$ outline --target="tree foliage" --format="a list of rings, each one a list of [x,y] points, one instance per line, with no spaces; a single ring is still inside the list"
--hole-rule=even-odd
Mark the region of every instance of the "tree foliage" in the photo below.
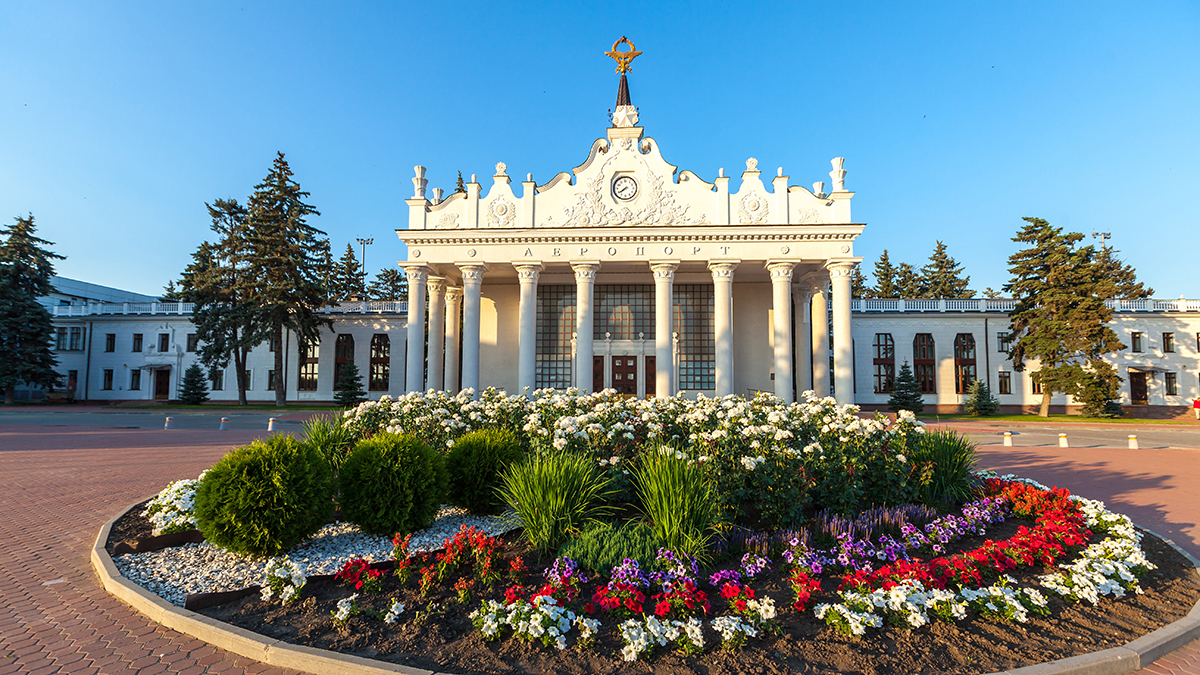
[[[897,270],[891,263],[888,251],[884,249],[875,264],[873,274],[875,284],[871,291],[871,297],[882,298],[897,298],[904,297],[897,284]]]
[[[924,404],[919,384],[908,362],[904,361],[893,383],[893,390],[888,402],[888,409],[894,412],[908,410],[916,414],[923,411]]]
[[[860,268],[856,264],[851,275],[851,298],[873,297],[871,288],[867,286],[867,281]]]
[[[32,215],[28,215],[1,231],[5,238],[0,247],[0,355],[0,386],[4,391],[5,403],[11,404],[15,398],[15,387],[20,384],[53,388],[62,380],[56,371],[57,360],[51,348],[51,337],[54,333],[51,314],[37,299],[52,292],[51,280],[54,275],[53,260],[64,258],[43,248],[54,244],[35,236],[36,227]]]
[[[1106,247],[1099,250],[1096,254],[1096,265],[1099,276],[1111,282],[1111,288],[1104,289],[1106,299],[1118,298],[1125,299],[1141,299],[1148,298],[1154,294],[1154,289],[1145,286],[1136,280],[1136,272],[1132,266],[1125,263],[1117,257],[1117,251]]]
[[[863,281],[864,293],[861,297],[886,298],[970,298],[974,294],[969,288],[969,276],[963,275],[962,265],[948,255],[946,245],[938,240],[928,263],[919,269],[907,263],[892,264],[887,249],[883,251],[874,266],[873,276],[875,283],[873,287],[867,287]]]
[[[967,414],[974,416],[990,416],[996,414],[999,409],[999,402],[991,393],[990,388],[985,381],[977,379],[971,382],[966,399],[964,403],[964,408]]]
[[[181,403],[189,405],[200,405],[209,399],[206,379],[200,365],[194,363],[185,370],[181,383],[179,397]]]
[[[973,293],[968,287],[970,276],[964,276],[961,264],[957,262],[948,254],[946,245],[939,240],[926,265],[921,268],[921,274],[925,290],[925,297],[932,298],[968,298],[973,297]]]
[[[1043,397],[1039,414],[1048,417],[1051,396],[1056,392],[1079,396],[1084,386],[1098,377],[1107,380],[1114,388],[1121,379],[1101,358],[1124,347],[1109,325],[1113,310],[1105,305],[1104,299],[1113,293],[1114,283],[1103,276],[1092,246],[1078,246],[1083,234],[1065,233],[1041,218],[1023,218],[1027,222],[1012,240],[1029,246],[1009,257],[1009,269],[1013,279],[1003,287],[1017,302],[1009,316],[1013,340],[1010,354],[1016,370],[1022,371],[1027,361],[1038,361],[1039,369],[1036,375],[1042,387]]]
[[[344,253],[334,266],[332,277],[332,284],[329,291],[332,300],[339,301],[360,300],[365,299],[364,272],[349,242]]]
[[[406,301],[408,297],[408,284],[407,277],[402,271],[392,268],[381,270],[373,281],[366,287],[366,296],[373,300],[388,301]]]
[[[339,379],[335,386],[334,400],[339,405],[346,408],[352,408],[365,401],[367,397],[363,385],[362,377],[357,366],[352,360],[341,365],[341,370]]]

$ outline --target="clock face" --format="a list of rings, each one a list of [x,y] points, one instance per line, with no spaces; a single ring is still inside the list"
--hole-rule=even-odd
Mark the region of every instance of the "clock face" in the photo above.
[[[635,179],[629,176],[620,176],[613,182],[613,193],[618,199],[627,201],[632,199],[637,195],[638,189],[638,185]]]

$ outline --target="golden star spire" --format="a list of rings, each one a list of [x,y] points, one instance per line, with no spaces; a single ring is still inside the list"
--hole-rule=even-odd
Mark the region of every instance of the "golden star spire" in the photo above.
[[[643,52],[636,50],[632,42],[623,36],[613,43],[612,49],[604,54],[615,60],[617,63],[616,73],[623,74],[631,71],[630,62]],[[627,50],[618,50],[618,47],[623,43],[628,46]]]

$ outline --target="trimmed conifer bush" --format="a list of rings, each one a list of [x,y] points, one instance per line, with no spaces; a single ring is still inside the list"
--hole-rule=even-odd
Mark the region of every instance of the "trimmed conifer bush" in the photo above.
[[[333,475],[329,465],[315,450],[287,435],[280,435],[236,449],[207,471],[197,487],[195,501],[195,521],[207,540],[232,552],[257,556],[271,556],[286,551],[309,537],[327,522],[333,511]]]
[[[919,383],[916,379],[909,364],[905,361],[895,379],[893,385],[893,392],[888,402],[888,409],[896,413],[902,410],[907,410],[917,414],[923,411],[924,405]]]
[[[444,457],[415,436],[384,433],[359,442],[342,465],[339,474],[342,512],[347,521],[357,524],[366,533],[388,536],[407,533],[430,526],[435,518],[446,492],[447,477]]]
[[[363,387],[363,382],[358,367],[351,361],[343,364],[340,378],[335,387],[334,401],[345,408],[352,408],[365,401],[367,397]]]
[[[999,409],[999,401],[993,397],[987,384],[981,380],[973,380],[969,387],[967,399],[964,403],[964,408],[967,413],[973,416],[988,416],[995,415]]]
[[[193,364],[185,370],[181,383],[179,397],[181,403],[189,405],[200,405],[209,399],[206,379],[202,370],[198,364]]]
[[[497,493],[500,473],[509,465],[522,459],[525,455],[519,440],[511,431],[500,429],[485,429],[464,435],[456,441],[447,454],[446,462],[449,479],[448,500],[453,504],[464,507],[474,513],[483,514],[496,514],[503,508],[504,503]]]

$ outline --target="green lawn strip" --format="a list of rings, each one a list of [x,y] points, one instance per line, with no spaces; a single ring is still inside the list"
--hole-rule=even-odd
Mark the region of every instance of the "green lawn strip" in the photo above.
[[[1134,418],[1088,418],[1077,415],[1051,415],[1047,417],[1042,417],[1035,415],[1001,415],[982,417],[972,416],[963,414],[957,415],[922,415],[917,417],[923,422],[930,423],[969,421],[978,422],[1016,422],[1028,424],[1059,424],[1063,423],[1097,425],[1113,424],[1117,425],[1142,424],[1169,425],[1198,425],[1200,421],[1194,420]]]

